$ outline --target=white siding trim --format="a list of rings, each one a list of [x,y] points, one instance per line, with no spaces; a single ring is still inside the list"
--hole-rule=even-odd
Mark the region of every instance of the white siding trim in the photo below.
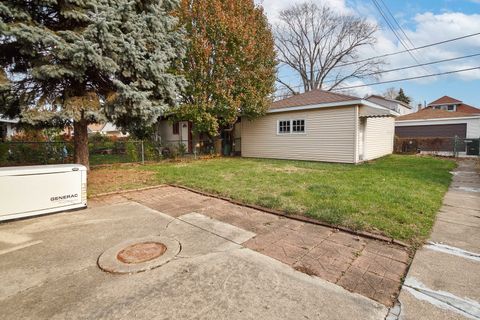
[[[415,123],[415,125],[423,125],[423,123],[427,123],[424,125],[430,125],[434,123],[435,122],[441,122],[446,124],[447,122],[450,124],[461,123],[465,123],[457,121],[459,120],[480,119],[480,116],[470,116],[468,117],[463,117],[447,118],[425,119],[402,120],[396,120],[396,126],[404,126],[411,125],[411,123]]]
[[[286,118],[279,118],[277,121],[277,135],[281,136],[290,135],[306,135],[307,133],[307,120],[304,118],[290,118],[284,117]],[[293,132],[293,121],[297,121],[298,120],[303,120],[304,122],[304,132]],[[290,121],[290,132],[286,133],[281,133],[279,123],[283,121]]]
[[[359,131],[359,107],[357,104],[355,107],[355,124],[354,143],[354,157],[353,161],[355,164],[359,163],[359,149],[358,151],[359,145],[358,141]]]
[[[394,115],[399,115],[398,113],[391,110],[387,108],[363,99],[358,99],[360,100],[355,100],[335,102],[324,103],[300,106],[287,107],[283,108],[271,109],[266,112],[268,113],[277,113],[295,111],[300,111],[316,109],[325,108],[337,107],[350,106],[363,105],[371,107],[377,109],[389,112]]]

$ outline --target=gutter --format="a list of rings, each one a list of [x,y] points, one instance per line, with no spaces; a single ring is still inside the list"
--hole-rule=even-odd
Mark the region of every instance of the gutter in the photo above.
[[[396,122],[400,123],[417,122],[432,121],[459,120],[464,120],[475,119],[480,118],[480,115],[474,115],[470,116],[459,117],[443,118],[439,118],[421,119],[401,120],[396,120]]]
[[[363,99],[356,100],[351,100],[336,102],[332,102],[326,103],[316,104],[301,106],[288,107],[284,108],[271,109],[267,111],[267,114],[272,113],[277,113],[293,111],[298,111],[318,109],[325,108],[335,107],[348,106],[352,106],[363,105],[391,113],[394,115],[397,113],[392,110],[387,108],[371,102],[367,100]]]

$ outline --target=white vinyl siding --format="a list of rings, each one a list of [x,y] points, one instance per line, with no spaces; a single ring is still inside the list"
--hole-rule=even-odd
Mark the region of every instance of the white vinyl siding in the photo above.
[[[394,117],[372,117],[365,119],[364,146],[364,160],[370,160],[390,154],[393,152],[394,135]]]
[[[355,106],[315,109],[311,110],[275,113],[270,113],[252,122],[242,118],[242,156],[248,157],[306,160],[331,162],[354,163],[356,155],[355,150],[355,129],[356,125]],[[278,134],[278,122],[289,119],[291,125],[292,120],[305,120],[305,133],[299,134]]]

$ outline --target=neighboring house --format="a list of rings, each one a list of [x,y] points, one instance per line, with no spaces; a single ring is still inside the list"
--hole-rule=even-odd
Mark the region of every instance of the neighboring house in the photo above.
[[[192,123],[188,121],[172,122],[165,118],[163,118],[157,122],[157,134],[159,142],[165,146],[177,146],[181,144],[185,145],[185,149],[188,153],[192,153],[194,148],[194,140],[193,128]],[[198,141],[198,137],[194,137],[197,138]]]
[[[113,124],[109,122],[106,123],[92,124],[88,126],[88,133],[91,134],[99,134],[111,137],[127,137],[130,135],[127,133],[125,134],[118,128]]]
[[[241,125],[241,144],[242,156],[249,157],[286,159],[349,163],[356,163],[381,157],[393,153],[394,127],[394,118],[397,113],[376,103],[356,97],[319,90],[316,90],[274,102],[264,117],[251,121],[242,118]]]
[[[367,100],[385,107],[399,114],[400,115],[404,115],[409,114],[413,112],[412,107],[408,104],[404,102],[392,99],[390,99],[377,95],[371,95],[365,99]]]
[[[0,141],[4,141],[10,139],[16,132],[16,125],[18,124],[18,120],[14,119],[9,119],[5,118],[0,115]]]
[[[447,96],[445,96],[432,102],[418,112],[402,116],[397,118],[395,124],[395,135],[400,138],[442,138],[446,141],[456,138],[462,141],[459,153],[461,155],[478,155],[478,149],[475,145],[478,141],[467,142],[463,144],[464,140],[480,138],[480,110],[472,106],[465,104],[461,101]],[[445,155],[449,155],[453,153],[452,143],[443,143],[440,147],[438,151]]]

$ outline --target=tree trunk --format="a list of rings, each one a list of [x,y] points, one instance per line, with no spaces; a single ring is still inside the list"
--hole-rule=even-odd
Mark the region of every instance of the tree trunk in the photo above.
[[[89,169],[89,161],[88,138],[88,122],[84,119],[78,121],[74,121],[73,125],[74,129],[74,163],[81,164],[85,166]]]

